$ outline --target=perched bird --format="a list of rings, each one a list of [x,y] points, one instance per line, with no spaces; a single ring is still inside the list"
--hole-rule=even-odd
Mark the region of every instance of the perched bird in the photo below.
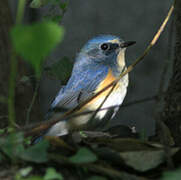
[[[77,106],[79,103],[84,101],[91,96],[105,87],[113,81],[126,69],[125,58],[125,51],[127,47],[135,43],[134,41],[130,41],[126,42],[118,37],[110,35],[100,35],[88,41],[77,56],[74,64],[72,73],[67,85],[61,88],[51,105],[49,116],[50,117],[59,115],[63,112],[55,112],[54,109],[64,109],[68,110]],[[65,135],[72,131],[76,130],[95,129],[104,125],[107,120],[113,118],[119,108],[117,107],[111,108],[114,106],[121,105],[125,97],[129,80],[128,79],[128,73],[120,80],[114,88],[110,94],[111,87],[89,102],[81,108],[78,112],[96,111],[102,103],[101,109],[105,109],[97,112],[92,120],[93,113],[88,113],[77,117],[73,117],[59,122],[52,126],[45,134],[45,136],[60,136]]]

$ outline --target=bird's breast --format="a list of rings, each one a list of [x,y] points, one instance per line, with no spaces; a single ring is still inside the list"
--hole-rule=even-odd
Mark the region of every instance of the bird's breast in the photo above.
[[[88,103],[82,107],[79,111],[80,112],[92,111],[96,111],[102,104],[101,108],[106,110],[100,110],[100,111],[96,113],[96,119],[98,119],[101,121],[102,117],[103,119],[107,113],[112,106],[114,106],[121,105],[125,97],[127,91],[128,79],[128,75],[125,75],[117,84],[112,91],[112,86],[103,92],[93,99]],[[79,117],[73,119],[69,121],[69,123],[70,129],[74,129],[76,127],[81,127],[85,125],[91,118],[93,114],[94,113],[88,113],[90,114],[83,115]],[[103,81],[99,84],[95,91],[95,93],[99,92],[100,91],[106,87],[116,79],[117,78],[113,75],[111,70],[109,70],[107,75]]]
[[[92,100],[86,105],[87,108],[91,110],[96,110],[103,102],[102,108],[109,108],[109,107],[118,105],[122,104],[123,101],[125,97],[127,91],[128,79],[128,75],[125,75],[116,85],[113,89],[113,86],[110,87],[104,91]],[[116,78],[113,74],[111,70],[109,70],[107,75],[103,81],[99,84],[95,92],[96,93],[100,91],[106,87],[111,83],[116,80]],[[101,118],[105,115],[107,111],[105,110],[106,111],[101,111],[96,115],[100,118]]]

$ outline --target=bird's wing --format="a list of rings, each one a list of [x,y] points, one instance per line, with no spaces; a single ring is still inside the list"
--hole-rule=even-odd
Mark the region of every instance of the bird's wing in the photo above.
[[[86,71],[88,72],[81,73],[81,75],[77,75],[72,77],[71,78],[66,86],[62,89],[61,89],[53,102],[51,106],[51,110],[56,109],[68,109],[76,107],[78,104],[93,95],[97,87],[105,78],[107,74],[108,70],[106,69],[101,69],[103,70],[98,70],[94,72]]]

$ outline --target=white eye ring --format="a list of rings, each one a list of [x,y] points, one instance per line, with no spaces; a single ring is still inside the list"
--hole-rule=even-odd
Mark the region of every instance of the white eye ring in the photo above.
[[[101,49],[105,51],[106,50],[110,47],[109,46],[107,43],[103,43],[100,47],[101,47]]]

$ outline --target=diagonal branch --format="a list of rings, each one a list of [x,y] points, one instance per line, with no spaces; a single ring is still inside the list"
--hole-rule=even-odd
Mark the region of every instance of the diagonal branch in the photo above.
[[[159,38],[165,27],[174,9],[174,5],[172,5],[167,15],[162,24],[158,30],[154,37],[141,56],[136,59],[134,63],[129,66],[117,79],[104,88],[98,92],[93,96],[89,98],[75,107],[76,108],[71,109],[62,115],[61,115],[58,117],[54,117],[49,120],[50,121],[40,123],[37,127],[35,127],[29,131],[27,129],[25,133],[24,132],[25,137],[28,136],[30,136],[38,134],[43,131],[45,131],[58,122],[66,118],[79,110],[85,105],[105,91],[116,84],[120,79],[128,73],[132,71],[137,64],[140,63],[149,52],[150,50],[155,44]]]

